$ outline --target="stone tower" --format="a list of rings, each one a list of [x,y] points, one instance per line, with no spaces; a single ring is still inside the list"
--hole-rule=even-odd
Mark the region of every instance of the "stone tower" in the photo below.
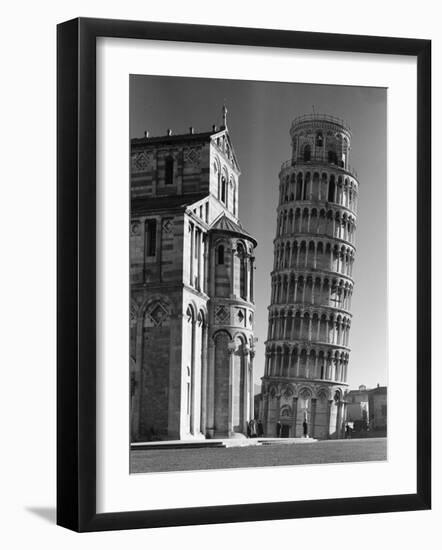
[[[326,115],[311,114],[295,118],[291,127],[292,158],[282,165],[279,175],[279,201],[277,211],[277,229],[274,244],[274,266],[271,276],[272,287],[266,348],[265,372],[262,380],[262,413],[267,436],[300,437],[307,431],[309,436],[322,439],[342,437],[346,414],[345,396],[349,355],[349,333],[351,322],[351,300],[353,289],[352,271],[355,254],[355,237],[358,184],[355,172],[349,166],[351,131],[340,119]]]

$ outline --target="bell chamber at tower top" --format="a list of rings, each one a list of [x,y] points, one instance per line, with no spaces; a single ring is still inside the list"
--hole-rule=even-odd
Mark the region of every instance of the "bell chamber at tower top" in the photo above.
[[[308,163],[312,162],[333,165],[345,170],[349,170],[349,157],[351,138],[351,132],[349,128],[341,119],[327,115],[321,115],[315,113],[298,117],[294,119],[291,126],[290,133],[292,141],[292,156],[291,163]]]
[[[326,210],[323,216],[328,217],[348,218],[352,226],[357,211],[358,191],[357,173],[349,166],[349,159],[351,144],[351,132],[348,126],[338,118],[327,115],[312,114],[299,117],[293,121],[290,131],[292,150],[292,158],[283,164],[279,173],[280,183],[280,205],[286,203],[304,201],[327,203],[331,206],[332,210]],[[343,208],[338,212],[333,211],[333,207]],[[310,214],[321,215],[314,209]]]

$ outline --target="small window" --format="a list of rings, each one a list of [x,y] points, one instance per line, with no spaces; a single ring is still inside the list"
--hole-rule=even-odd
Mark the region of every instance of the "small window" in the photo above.
[[[332,164],[337,164],[337,155],[335,151],[328,151],[328,162]]]
[[[224,263],[224,246],[222,245],[221,244],[218,248],[218,255],[217,262],[219,265],[223,265]]]
[[[221,201],[224,203],[226,203],[226,184],[227,184],[225,176],[222,176],[221,181]]]
[[[296,190],[296,194],[295,196],[296,200],[301,200],[302,192],[302,176],[300,173],[298,176]]]
[[[151,257],[156,256],[156,232],[157,234],[156,220],[147,220],[145,228],[146,228],[146,256]]]
[[[334,202],[335,190],[335,180],[333,176],[330,179],[328,193],[328,202]]]
[[[174,161],[172,156],[167,156],[165,162],[165,185],[173,185]]]
[[[322,147],[323,145],[323,136],[322,132],[317,132],[316,137],[316,146],[318,147]]]
[[[311,159],[311,149],[309,144],[305,145],[303,152],[303,158],[304,162],[309,162]]]

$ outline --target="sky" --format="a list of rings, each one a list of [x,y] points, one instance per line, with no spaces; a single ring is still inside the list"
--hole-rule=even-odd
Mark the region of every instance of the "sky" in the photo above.
[[[239,217],[241,225],[257,239],[255,282],[255,334],[258,338],[255,360],[255,382],[259,383],[264,370],[264,343],[267,333],[267,309],[270,303],[271,273],[273,266],[273,242],[276,232],[276,212],[279,190],[278,172],[282,163],[291,158],[290,125],[294,117],[315,112],[340,117],[351,127],[352,137],[349,164],[357,171],[359,183],[359,202],[356,233],[356,257],[353,270],[355,285],[352,301],[352,321],[349,344],[351,349],[347,381],[351,390],[363,384],[369,387],[387,384],[387,224],[386,135],[387,89],[379,88],[217,79],[132,75],[130,79],[130,137],[142,137],[147,129],[150,136],[163,136],[170,127],[174,134],[187,133],[190,126],[195,127],[195,133],[210,131],[213,124],[220,125],[222,121],[222,105],[228,108],[228,129],[241,170],[239,182]]]

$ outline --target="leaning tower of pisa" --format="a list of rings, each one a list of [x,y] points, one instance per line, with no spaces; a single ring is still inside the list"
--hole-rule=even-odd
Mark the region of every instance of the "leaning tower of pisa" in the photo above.
[[[349,127],[341,120],[331,116],[312,114],[296,118],[291,125],[292,158],[282,165],[279,175],[279,200],[277,210],[277,228],[274,243],[274,264],[271,276],[271,299],[266,346],[265,372],[262,381],[262,415],[267,436],[302,437],[307,431],[308,436],[321,439],[342,437],[346,414],[345,396],[349,357],[349,334],[351,323],[351,301],[353,290],[352,270],[355,254],[355,237],[358,184],[356,175],[349,165],[351,134]]]

